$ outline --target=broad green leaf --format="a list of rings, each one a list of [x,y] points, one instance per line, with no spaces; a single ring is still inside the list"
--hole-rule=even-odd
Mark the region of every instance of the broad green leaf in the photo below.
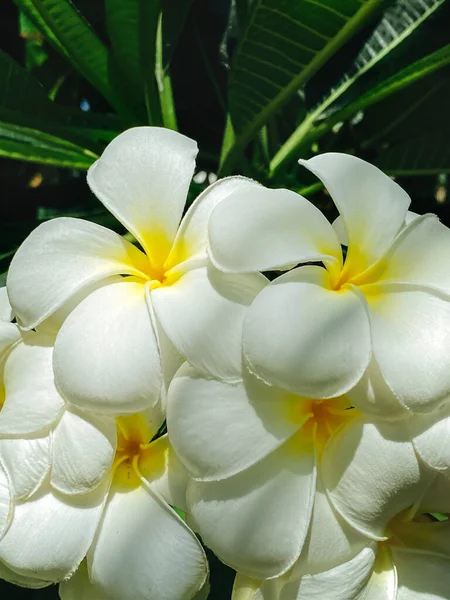
[[[57,122],[61,117],[61,112],[60,107],[51,101],[48,97],[44,89],[36,79],[27,71],[17,63],[7,54],[0,50],[0,118],[4,120],[19,118],[27,115],[37,120],[48,119],[50,118]]]
[[[48,164],[63,167],[81,169],[86,169],[99,157],[89,150],[57,137],[38,130],[0,122],[0,156],[44,164]]]
[[[161,0],[163,19],[163,30],[162,34],[163,40],[163,46],[162,50],[163,58],[163,67],[166,71],[169,66],[177,45],[180,38],[193,3],[193,0]]]
[[[246,26],[241,37],[233,60],[229,84],[229,107],[231,120],[235,133],[235,140],[225,158],[221,170],[226,173],[231,170],[236,158],[255,134],[320,68],[330,57],[379,11],[383,4],[383,0],[296,0],[254,0]]]
[[[320,120],[328,117],[355,101],[363,94],[390,77],[416,59],[420,59],[425,54],[439,48],[429,30],[427,19],[445,4],[445,0],[397,0],[393,6],[389,7],[357,57],[353,66],[343,77],[340,82],[327,96],[323,101],[310,112],[282,146],[271,161],[270,169],[272,177],[290,159],[297,154],[305,142],[311,143],[310,132],[314,125]]]
[[[443,130],[434,132],[428,135],[417,137],[412,137],[408,140],[388,148],[382,152],[376,164],[383,170],[388,173],[394,175],[429,175],[450,172],[450,145],[448,141],[450,133],[450,127],[447,127]]]
[[[108,57],[107,49],[93,31],[87,22],[69,0],[14,0],[21,10],[27,14],[43,32],[54,45],[73,65],[110,103],[119,112],[129,115],[129,111],[110,81]]]

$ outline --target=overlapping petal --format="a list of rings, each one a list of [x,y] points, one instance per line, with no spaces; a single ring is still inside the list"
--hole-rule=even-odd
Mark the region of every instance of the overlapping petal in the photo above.
[[[198,268],[188,272],[172,285],[160,287],[150,291],[150,296],[156,315],[168,337],[183,356],[194,366],[205,373],[235,381],[241,365],[242,325],[248,307],[267,282],[265,277],[257,273],[248,275],[225,275],[210,266]]]
[[[188,489],[188,505],[192,519],[203,540],[226,564],[251,577],[258,579],[277,576],[288,570],[295,562],[300,554],[308,529],[312,512],[315,489],[315,478],[314,453],[312,447],[299,451],[294,445],[286,444],[252,467],[228,479],[217,482],[190,482]]]
[[[392,548],[393,555],[398,575],[398,591],[396,600],[445,600],[448,596],[448,591],[450,588],[450,559],[444,556],[424,551],[420,551],[404,548]]]
[[[87,493],[93,490],[104,480],[111,469],[115,453],[117,436],[115,418],[97,415],[87,412],[83,413],[73,408],[67,408],[52,435],[52,462],[51,483],[52,487],[62,493],[70,495]]]
[[[386,383],[403,405],[415,412],[426,412],[438,405],[450,394],[450,370],[443,357],[450,355],[450,302],[445,298],[432,292],[407,286],[386,285],[372,286],[370,295],[366,293],[369,307],[374,354]]]
[[[94,291],[74,310],[64,323],[56,340],[54,362],[55,379],[59,388],[68,400],[82,408],[107,413],[131,413],[141,411],[157,402],[163,385],[161,359],[154,324],[146,302],[145,283],[126,278]]]
[[[180,222],[190,183],[194,172],[196,155],[198,151],[196,142],[172,130],[154,127],[137,127],[128,130],[115,138],[107,147],[99,160],[90,167],[87,177],[88,184],[95,195],[139,241],[154,265],[162,265],[168,254]]]
[[[212,262],[220,269],[226,272],[241,273],[285,268],[301,262],[322,261],[339,269],[342,264],[342,254],[338,238],[330,224],[318,209],[306,199],[291,191],[284,189],[273,190],[262,187],[249,187],[234,192],[212,212],[209,224],[209,237]]]
[[[11,492],[15,500],[28,498],[39,488],[50,470],[51,458],[50,447],[51,443],[49,434],[45,436],[34,438],[22,438],[0,439],[0,452],[1,460],[8,474],[11,488]]]
[[[367,423],[362,419],[358,419],[339,430],[326,447],[323,455],[321,472],[328,495],[333,505],[345,519],[360,532],[374,539],[384,539],[387,534],[386,528],[390,520],[402,511],[411,507],[423,494],[434,476],[418,461],[409,437],[409,429],[404,425],[393,423]]]
[[[208,234],[208,225],[211,213],[220,202],[234,192],[250,186],[261,188],[256,181],[240,176],[222,178],[211,185],[199,195],[190,207],[182,220],[173,245],[165,265],[166,269],[169,270],[179,264],[188,261],[207,258]]]
[[[110,496],[94,543],[88,554],[88,565],[91,581],[105,593],[109,600],[122,600],[127,597],[136,600],[147,600],[152,597],[161,600],[189,600],[204,584],[207,574],[206,558],[199,542],[181,519],[160,499],[143,486],[131,490],[115,490]]]
[[[363,374],[369,363],[371,355],[371,344],[369,322],[364,299],[351,288],[337,293],[330,289],[327,270],[316,266],[305,266],[293,270],[275,280],[259,294],[247,313],[244,325],[243,340],[244,354],[251,371],[268,383],[284,387],[300,395],[316,398],[326,398],[343,394],[356,384]]]
[[[347,277],[362,272],[382,256],[389,247],[403,224],[411,200],[402,188],[376,167],[354,156],[340,153],[326,153],[299,162],[321,179],[331,196],[338,209],[348,236],[348,252],[344,268]]]
[[[7,323],[13,320],[13,315],[11,306],[9,300],[6,287],[0,287],[0,322],[5,322]]]
[[[69,579],[61,582],[59,586],[59,595],[62,600],[110,600],[110,598],[90,582],[87,566],[87,562],[83,561],[73,576]]]
[[[327,571],[311,575],[305,575],[300,580],[289,583],[284,587],[278,600],[300,600],[304,598],[311,600],[322,600],[326,598],[333,598],[333,600],[356,600],[360,597],[371,574],[375,557],[374,548],[367,547],[349,561],[341,564]]]
[[[8,273],[7,282],[8,292],[13,311],[21,325],[28,330],[34,328],[57,310],[75,294],[84,288],[107,277],[120,274],[139,275],[148,268],[148,261],[144,254],[129,242],[114,232],[94,223],[79,219],[63,217],[45,222],[32,232],[15,254]]]
[[[276,449],[293,435],[300,425],[293,417],[295,409],[295,399],[283,390],[267,386],[249,375],[244,382],[230,383],[205,377],[185,363],[171,383],[167,413],[168,428],[172,443],[180,457],[194,477],[203,480],[220,480],[242,471],[260,460]]]
[[[12,518],[13,506],[11,494],[11,486],[8,474],[1,461],[0,464],[0,541],[7,529]]]
[[[0,558],[8,567],[22,575],[54,582],[62,580],[75,572],[92,542],[102,512],[106,489],[102,487],[89,494],[78,497],[67,497],[54,492],[48,487],[43,486],[37,495],[28,501],[16,504],[13,519],[8,530],[0,543]]]
[[[7,358],[4,370],[5,402],[0,414],[0,435],[20,436],[38,432],[46,432],[50,426],[54,424],[62,414],[65,404],[55,386],[54,381],[52,364],[53,354],[53,339],[49,336],[30,332],[14,349]]]
[[[448,263],[450,259],[450,230],[440,222],[436,215],[427,214],[411,220],[408,227],[403,230],[387,253],[373,269],[373,277],[377,282],[413,284],[427,287],[450,294],[450,276],[448,270]]]

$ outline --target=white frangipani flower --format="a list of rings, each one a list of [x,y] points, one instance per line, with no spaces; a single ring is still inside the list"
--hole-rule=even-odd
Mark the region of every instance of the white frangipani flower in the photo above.
[[[200,195],[180,222],[194,168],[197,149],[195,142],[171,130],[149,127],[140,127],[126,131],[110,143],[99,160],[88,171],[88,185],[100,200],[141,244],[142,251],[114,232],[90,222],[69,218],[54,219],[39,226],[20,247],[11,264],[7,281],[9,297],[20,325],[26,329],[34,328],[59,311],[78,304],[64,322],[56,341],[54,365],[58,387],[73,403],[82,408],[114,414],[139,412],[158,402],[166,377],[170,377],[179,365],[175,349],[201,370],[215,374],[219,364],[230,369],[240,360],[242,323],[246,308],[268,281],[261,275],[224,275],[209,263],[206,249],[208,220],[211,210],[232,191],[258,184],[240,176],[217,181]]]
[[[376,540],[383,540],[386,523],[398,512],[409,505],[411,497],[430,475],[417,460],[406,427],[386,422],[370,423],[343,397],[325,400],[306,399],[281,388],[268,386],[244,371],[239,382],[232,383],[204,376],[186,363],[175,376],[169,389],[167,412],[168,429],[174,448],[194,479],[188,486],[187,503],[192,523],[207,545],[227,564],[250,577],[259,578],[274,577],[289,570],[300,556],[310,525],[319,474],[327,494],[344,519],[361,534]]]
[[[372,542],[351,531],[335,512],[324,495],[317,494],[312,524],[308,539],[308,544],[299,560],[291,571],[280,578],[266,581],[253,580],[241,575],[236,576],[232,600],[304,600],[308,599],[347,600],[450,600],[450,521],[437,521],[428,514],[430,507],[417,506],[396,515],[386,527],[386,540],[378,543]],[[447,482],[447,507],[449,507],[448,494],[450,488]]]
[[[93,426],[88,430],[67,408],[51,436],[52,441],[50,459],[46,464],[47,476],[32,495],[15,501],[14,514],[0,543],[0,559],[7,570],[7,580],[16,582],[15,575],[45,584],[65,580],[73,575],[83,560],[87,558],[88,581],[82,581],[89,599],[121,600],[128,597],[143,600],[153,597],[163,600],[190,600],[202,587],[207,576],[207,562],[202,548],[195,536],[170,505],[184,508],[186,481],[186,474],[173,452],[166,435],[152,441],[163,419],[158,409],[114,419],[108,416],[99,416],[87,422]],[[39,457],[28,454],[26,466],[17,460],[7,471],[13,473],[13,482],[20,481],[33,469],[40,470]],[[117,440],[107,440],[115,450],[105,474],[101,437],[112,421],[117,430]],[[68,596],[80,585],[81,574],[63,584]],[[91,483],[91,491],[86,491],[86,480]],[[70,419],[63,421],[67,414],[71,415]]]
[[[304,198],[288,190],[251,187],[234,192],[212,212],[209,228],[210,253],[214,265],[228,274],[291,268],[299,263],[323,262],[324,267],[311,265],[298,267],[276,279],[260,293],[247,312],[243,335],[244,356],[251,371],[266,382],[284,387],[307,397],[326,398],[346,393],[358,408],[392,418],[404,417],[408,410],[423,412],[442,402],[450,392],[450,372],[446,360],[450,352],[450,231],[433,215],[416,216],[408,213],[410,198],[399,186],[375,167],[351,155],[328,153],[301,162],[324,182],[340,213],[336,231],[319,210]],[[340,241],[349,243],[344,262]]]

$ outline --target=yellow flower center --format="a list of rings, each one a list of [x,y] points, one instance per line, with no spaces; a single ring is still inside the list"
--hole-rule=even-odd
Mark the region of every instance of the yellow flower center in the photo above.
[[[300,426],[299,430],[292,440],[296,448],[304,449],[313,443],[317,453],[320,459],[327,442],[343,425],[351,421],[360,414],[358,410],[352,407],[348,400],[345,396],[325,400],[308,399],[296,397],[293,401],[293,405],[291,411],[291,416]]]
[[[152,441],[155,432],[151,428],[143,414],[138,414],[116,418],[117,430],[117,446],[115,458],[112,469],[114,483],[123,486],[130,488],[138,487],[144,478],[150,481],[159,477],[163,474],[167,459],[168,446],[167,435]]]

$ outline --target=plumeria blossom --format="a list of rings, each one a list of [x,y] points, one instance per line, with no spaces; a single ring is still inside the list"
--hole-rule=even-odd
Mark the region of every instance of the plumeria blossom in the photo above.
[[[215,266],[225,272],[239,273],[291,268],[300,263],[323,263],[294,268],[273,281],[259,294],[246,315],[243,336],[244,356],[251,371],[266,382],[284,387],[294,393],[313,398],[327,398],[347,393],[353,403],[361,409],[393,418],[405,416],[408,409],[414,412],[427,411],[442,402],[450,392],[450,371],[446,359],[450,352],[450,231],[433,215],[416,216],[408,212],[410,198],[397,184],[375,167],[351,155],[328,153],[300,162],[323,181],[340,213],[335,229],[320,211],[303,197],[288,190],[251,187],[234,192],[212,212],[209,231],[210,255]],[[341,243],[348,246],[344,261]]]
[[[207,574],[207,564],[201,545],[171,506],[185,507],[186,472],[172,451],[167,435],[155,437],[164,419],[160,404],[143,413],[115,418],[84,411],[66,402],[55,387],[52,365],[54,334],[38,331],[20,332],[16,325],[10,324],[16,334],[2,337],[2,408],[0,418],[0,577],[21,586],[37,588],[75,576],[64,583],[65,595],[77,594],[82,579],[86,600],[122,600],[127,597],[143,600],[153,597],[169,600],[190,600],[204,585]]]
[[[232,600],[301,600],[305,599],[360,600],[449,600],[450,594],[450,520],[437,521],[428,512],[433,509],[433,504],[418,504],[394,516],[386,526],[386,540],[381,542],[369,541],[348,526],[333,509],[325,495],[318,491],[316,498],[313,518],[306,546],[299,560],[290,572],[278,579],[259,581],[240,575],[236,576]],[[446,486],[446,504],[449,508],[449,482]],[[439,503],[443,502],[443,497],[435,499]]]
[[[185,363],[170,384],[167,411],[168,429],[174,448],[193,477],[188,486],[187,503],[192,525],[200,534],[205,543],[226,563],[247,576],[258,579],[275,577],[289,570],[299,558],[310,527],[318,476],[335,509],[358,533],[375,540],[384,540],[386,523],[396,514],[410,504],[410,499],[431,475],[418,460],[409,437],[409,428],[384,421],[370,423],[345,397],[322,400],[304,398],[278,387],[268,386],[244,370],[240,382],[230,382],[205,376]]]
[[[0,440],[0,454],[11,485],[14,504],[0,542],[0,575],[10,581],[31,587],[38,587],[70,578],[86,557],[88,578],[83,584],[89,599],[122,600],[127,597],[143,600],[154,597],[164,600],[190,600],[204,585],[207,574],[207,563],[200,543],[171,506],[184,507],[186,474],[173,452],[166,435],[154,438],[164,419],[159,407],[141,413],[116,418],[88,413],[64,403],[47,374],[53,364],[46,347],[29,343],[29,337],[35,332],[28,332],[25,340],[13,349],[5,364],[6,401],[0,416],[0,431],[9,430],[9,438]],[[64,584],[67,595],[79,585],[82,572]]]
[[[25,240],[12,261],[7,280],[8,292],[17,320],[24,329],[31,329],[63,312],[68,313],[56,341],[54,367],[58,388],[78,407],[113,414],[133,414],[157,403],[167,380],[180,365],[178,353],[205,372],[215,374],[218,363],[232,367],[241,357],[241,327],[246,308],[268,281],[261,275],[225,275],[209,264],[206,248],[208,218],[213,207],[234,190],[258,184],[245,178],[235,177],[218,181],[201,194],[180,222],[194,169],[197,146],[194,141],[170,130],[151,127],[141,127],[127,130],[110,143],[99,160],[89,169],[87,181],[95,195],[138,241],[142,250],[114,232],[91,222],[70,218],[58,218],[42,224]]]

